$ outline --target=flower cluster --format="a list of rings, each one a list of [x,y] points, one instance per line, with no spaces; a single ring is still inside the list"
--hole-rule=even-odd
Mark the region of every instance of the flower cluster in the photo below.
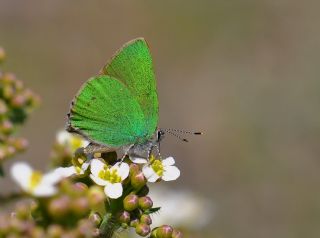
[[[20,237],[41,238],[46,237],[50,238],[65,237],[79,238],[88,237],[99,237],[99,232],[98,225],[101,219],[100,217],[96,217],[95,213],[91,213],[91,208],[103,203],[104,197],[105,199],[103,192],[96,187],[88,188],[84,183],[77,183],[73,184],[68,181],[62,181],[57,188],[58,193],[55,196],[41,199],[36,203],[19,203],[10,215],[4,214],[0,214],[0,237]]]
[[[22,81],[18,80],[13,73],[5,72],[0,70],[0,164],[1,166],[1,161],[14,155],[18,152],[23,151],[27,146],[27,141],[23,138],[17,138],[12,135],[17,131],[17,127],[23,123],[27,117],[29,113],[39,102],[39,98],[30,90],[24,87]],[[0,47],[0,64],[4,61],[5,57],[5,51]]]
[[[109,237],[111,233],[121,229],[133,228],[138,235],[156,238],[169,237],[175,238],[182,237],[181,232],[167,225],[151,228],[152,222],[151,215],[159,210],[159,207],[153,207],[153,202],[150,196],[148,196],[149,191],[148,182],[154,183],[161,180],[168,181],[175,180],[180,176],[180,172],[178,168],[174,166],[175,162],[173,158],[169,157],[165,159],[156,158],[152,155],[149,161],[146,160],[145,163],[134,163],[135,158],[127,158],[121,161],[116,160],[116,154],[112,153],[88,155],[77,153],[76,147],[71,147],[74,144],[86,146],[88,143],[80,138],[65,134],[65,132],[60,132],[57,136],[57,140],[53,151],[57,156],[63,147],[64,153],[68,157],[72,157],[70,166],[54,168],[45,174],[34,170],[27,164],[23,162],[18,162],[13,165],[11,169],[11,174],[14,179],[26,193],[39,199],[40,208],[34,217],[38,222],[44,217],[50,216],[50,221],[62,225],[66,221],[77,221],[91,214],[96,226],[90,233],[98,234],[103,237]],[[93,202],[87,198],[69,198],[77,194],[81,194],[84,190],[99,202]],[[82,216],[75,219],[75,211]],[[82,183],[73,184],[69,181],[81,181]],[[79,206],[76,210],[73,206]],[[75,222],[72,226],[76,226]]]

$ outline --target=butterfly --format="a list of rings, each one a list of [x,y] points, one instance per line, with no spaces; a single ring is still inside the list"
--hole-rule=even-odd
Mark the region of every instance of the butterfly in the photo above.
[[[105,152],[121,150],[126,155],[133,158],[149,158],[152,151],[155,147],[159,148],[160,142],[164,136],[166,131],[175,134],[170,130],[165,130],[157,128],[159,117],[159,105],[153,64],[151,54],[147,42],[142,38],[137,38],[125,44],[111,59],[101,70],[100,74],[89,79],[81,88],[73,100],[68,115],[66,131],[79,134],[91,142],[84,150],[85,153]]]

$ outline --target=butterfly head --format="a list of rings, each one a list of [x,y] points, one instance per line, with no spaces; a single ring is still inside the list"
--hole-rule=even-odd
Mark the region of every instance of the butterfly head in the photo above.
[[[156,135],[157,139],[156,137],[157,142],[159,142],[163,139],[165,135],[165,131],[161,129],[158,129],[156,133]]]

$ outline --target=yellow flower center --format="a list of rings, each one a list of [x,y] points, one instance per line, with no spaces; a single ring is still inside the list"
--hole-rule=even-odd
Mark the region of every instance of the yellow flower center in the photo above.
[[[82,138],[81,138],[77,136],[72,136],[70,140],[70,143],[72,151],[76,151],[78,148],[82,147],[83,143],[83,142]]]
[[[105,168],[99,172],[98,177],[111,183],[117,183],[121,182],[121,176],[119,175],[117,170],[115,169],[109,169],[106,165]]]
[[[153,170],[154,170],[157,175],[161,177],[163,175],[164,171],[164,167],[161,161],[153,158],[150,158],[154,160],[151,161],[150,159],[151,166]]]
[[[43,176],[41,172],[35,171],[31,174],[31,175],[29,183],[29,187],[32,191],[33,190],[39,185],[41,181]]]
[[[80,174],[82,170],[82,165],[85,163],[86,159],[87,158],[79,157],[74,157],[72,160],[72,164],[73,164],[75,168],[77,173]]]

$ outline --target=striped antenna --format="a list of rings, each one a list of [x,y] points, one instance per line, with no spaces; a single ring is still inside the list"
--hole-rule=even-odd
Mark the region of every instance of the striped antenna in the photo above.
[[[197,135],[201,135],[204,133],[200,132],[197,132],[184,130],[178,129],[168,128],[164,130],[167,132],[171,132],[173,131],[178,133],[189,134]]]
[[[166,132],[176,137],[182,141],[187,142],[188,142],[188,140],[184,138],[183,138],[180,136],[176,134],[169,130],[166,130]]]
[[[197,132],[189,131],[178,129],[166,128],[168,129],[164,129],[165,132],[174,136],[181,140],[181,141],[188,142],[188,140],[187,139],[182,137],[178,134],[176,133],[185,134],[200,135],[204,134],[201,132]]]

